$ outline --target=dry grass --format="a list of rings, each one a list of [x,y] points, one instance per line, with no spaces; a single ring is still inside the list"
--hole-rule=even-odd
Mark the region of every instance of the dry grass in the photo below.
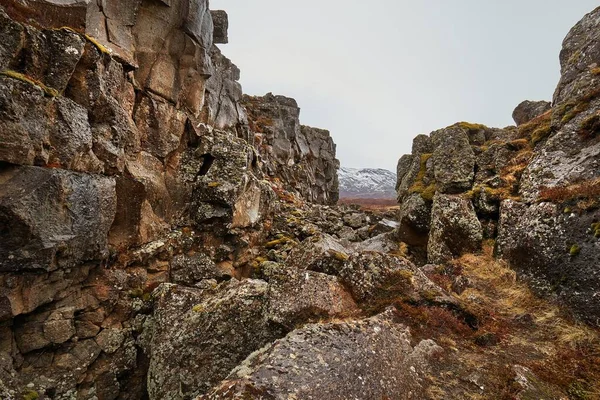
[[[374,210],[383,209],[389,209],[397,206],[399,202],[395,199],[385,199],[363,198],[340,198],[337,204],[344,205],[357,205],[364,209],[376,209]]]
[[[482,318],[482,330],[495,332],[506,339],[502,349],[508,357],[519,359],[519,363],[533,370],[537,377],[551,384],[558,385],[574,399],[600,399],[600,332],[571,318],[569,314],[556,305],[536,296],[525,283],[519,282],[514,271],[501,262],[493,258],[491,245],[487,245],[482,255],[466,255],[455,262],[463,266],[463,274],[475,282],[474,287],[461,295],[464,301],[474,303],[474,309],[488,314]],[[515,318],[526,314],[531,316],[532,323],[524,326],[514,325]],[[529,349],[530,355],[522,354],[524,348]]]
[[[545,201],[563,204],[569,202],[577,202],[577,208],[585,210],[600,206],[600,178],[596,178],[591,180],[581,182],[566,186],[552,187],[546,187],[542,188],[538,197],[538,201]]]
[[[530,140],[532,145],[534,146],[541,141],[547,137],[552,133],[552,128],[551,124],[552,120],[552,110],[548,110],[548,111],[541,115],[535,118],[529,122],[522,125],[518,127],[518,131],[521,138],[525,138]]]

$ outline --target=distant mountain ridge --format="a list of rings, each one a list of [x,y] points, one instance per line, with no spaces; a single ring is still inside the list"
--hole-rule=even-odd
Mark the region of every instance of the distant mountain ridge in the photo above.
[[[396,199],[396,193],[395,188],[396,182],[396,174],[388,170],[369,168],[361,169],[341,167],[338,172],[340,198],[391,199]]]

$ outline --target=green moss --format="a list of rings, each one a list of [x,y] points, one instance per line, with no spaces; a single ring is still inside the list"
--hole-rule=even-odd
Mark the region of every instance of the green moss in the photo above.
[[[421,155],[420,162],[420,169],[418,174],[413,185],[409,189],[409,193],[416,193],[420,194],[423,199],[427,201],[432,201],[436,191],[436,185],[434,181],[428,185],[425,184],[424,179],[427,173],[427,163],[433,154],[427,153]]]
[[[138,288],[130,291],[129,292],[129,297],[134,298],[142,298],[144,294],[144,293],[143,289],[139,288]]]
[[[567,63],[570,64],[574,64],[578,63],[581,58],[582,53],[581,52],[580,50],[575,51],[568,60]]]
[[[600,132],[600,114],[593,114],[582,121],[578,133],[582,138],[587,139],[593,138],[595,136]]]
[[[592,233],[596,238],[600,238],[600,222],[596,222],[591,225],[591,229]]]
[[[570,256],[574,257],[580,254],[581,250],[581,248],[579,245],[575,244],[573,244],[570,249],[569,252]]]
[[[546,138],[551,134],[552,130],[551,125],[549,119],[547,122],[543,124],[533,131],[532,135],[531,136],[531,142],[533,146],[540,142]]]
[[[198,313],[203,313],[205,311],[205,307],[203,305],[199,304],[197,305],[195,305],[192,309],[193,312]]]
[[[337,251],[331,250],[329,250],[329,254],[335,258],[337,260],[343,262],[347,261],[349,258],[349,256],[343,253]]]
[[[580,381],[576,381],[570,384],[567,392],[572,399],[577,400],[592,400],[591,393],[587,390],[587,384]]]
[[[436,291],[432,290],[426,290],[421,293],[421,294],[424,299],[430,302],[434,301],[439,295],[440,294]]]
[[[518,127],[518,131],[521,137],[521,138],[525,138],[530,140],[533,146],[550,135],[552,131],[552,112],[546,112],[533,120]],[[510,142],[520,147],[528,147],[521,141]]]
[[[291,238],[287,237],[281,237],[281,238],[268,242],[265,245],[266,248],[273,248],[279,245],[289,243],[287,242],[293,241]]]
[[[39,398],[39,395],[37,391],[31,390],[27,390],[23,395],[23,400],[35,400]]]
[[[561,123],[565,124],[569,122],[582,112],[586,111],[590,107],[590,103],[595,99],[600,96],[600,88],[591,91],[585,94],[578,99],[574,100],[562,105],[556,109],[555,113],[555,117],[561,120]]]
[[[0,71],[0,75],[12,78],[32,85],[37,86],[42,89],[47,96],[52,97],[57,97],[60,93],[55,89],[51,88],[40,82],[24,74],[15,71],[9,70],[3,70],[5,71]]]
[[[401,270],[399,273],[400,276],[404,279],[408,281],[410,281],[413,279],[414,275],[414,274],[412,271],[408,270]]]

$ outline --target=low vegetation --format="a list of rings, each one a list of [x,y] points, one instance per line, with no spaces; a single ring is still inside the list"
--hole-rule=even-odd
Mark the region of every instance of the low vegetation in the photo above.
[[[425,182],[425,178],[427,174],[427,163],[432,156],[432,154],[426,153],[421,155],[420,162],[420,169],[418,174],[413,184],[409,189],[409,193],[416,193],[420,194],[423,199],[427,201],[432,201],[436,191],[436,184],[434,180],[428,183]]]
[[[565,186],[547,187],[542,188],[537,201],[544,201],[562,204],[571,203],[576,208],[580,210],[588,210],[600,207],[600,178],[596,178],[594,179],[580,182]]]

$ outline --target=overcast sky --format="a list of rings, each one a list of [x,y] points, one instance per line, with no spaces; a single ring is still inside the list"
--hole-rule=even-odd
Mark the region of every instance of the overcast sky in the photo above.
[[[559,78],[558,57],[563,39],[573,25],[599,4],[597,0],[287,0],[211,0],[211,9],[226,9],[230,19],[229,44],[220,46],[223,51],[241,70],[241,81],[245,94],[260,95],[270,92],[295,98],[301,108],[301,123],[330,130],[337,145],[337,155],[344,167],[378,167],[394,170],[399,156],[410,151],[413,137],[463,120],[501,127],[512,124],[511,113],[521,100],[550,100]]]

